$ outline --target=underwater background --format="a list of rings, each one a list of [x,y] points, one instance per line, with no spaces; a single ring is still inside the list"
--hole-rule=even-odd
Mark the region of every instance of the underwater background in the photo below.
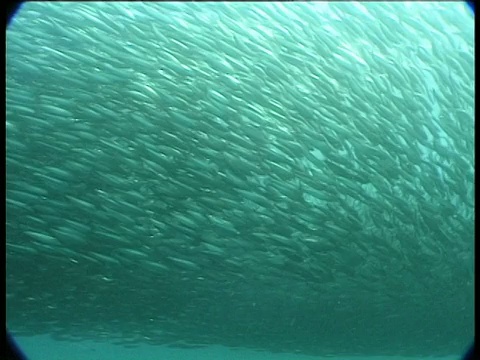
[[[117,344],[127,351],[155,347],[198,359],[211,348],[232,353],[216,357],[235,360],[234,353],[254,359],[253,350],[276,358],[373,356],[446,357],[461,354],[473,338],[474,190],[474,19],[462,2],[316,2],[254,3],[31,2],[24,4],[6,32],[6,325],[34,355],[52,337],[59,348],[68,343],[79,358],[92,359],[93,354],[82,356],[77,346],[91,347],[94,342]]]

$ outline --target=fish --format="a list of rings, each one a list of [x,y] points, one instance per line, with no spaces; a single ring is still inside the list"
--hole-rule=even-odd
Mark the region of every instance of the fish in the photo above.
[[[7,326],[16,334],[34,334],[38,329],[66,340],[93,340],[113,333],[120,344],[149,344],[191,348],[212,345],[317,356],[354,354],[361,355],[444,356],[460,352],[473,335],[474,165],[474,19],[456,3],[120,3],[31,3],[23,5],[6,32],[6,187]]]

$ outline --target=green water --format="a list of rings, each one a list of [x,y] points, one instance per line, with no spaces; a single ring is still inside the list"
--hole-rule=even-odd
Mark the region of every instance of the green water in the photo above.
[[[210,345],[309,355],[376,355],[441,356],[461,353],[473,337],[473,248],[474,104],[473,19],[462,3],[26,3],[6,33],[6,186],[7,325],[20,336],[48,334],[59,340],[103,340],[128,346],[164,344],[188,349]]]

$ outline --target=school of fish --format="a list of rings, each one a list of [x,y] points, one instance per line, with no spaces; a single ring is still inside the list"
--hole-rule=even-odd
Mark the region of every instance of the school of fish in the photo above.
[[[474,158],[474,21],[462,3],[394,2],[136,3],[26,2],[6,32],[6,324],[17,335],[49,334],[64,340],[103,339],[130,346],[146,343],[192,348],[214,344],[267,351],[317,355],[336,354],[445,355],[460,353],[473,337]]]

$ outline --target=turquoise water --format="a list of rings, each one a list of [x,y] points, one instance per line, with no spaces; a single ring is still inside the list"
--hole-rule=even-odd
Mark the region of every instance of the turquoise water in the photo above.
[[[98,360],[107,360],[111,359],[124,360],[140,359],[145,360],[167,359],[172,360],[240,360],[244,359],[253,360],[324,360],[328,359],[357,360],[415,360],[419,359],[432,360],[458,360],[459,356],[429,357],[378,356],[351,356],[333,357],[309,356],[294,354],[284,354],[252,351],[235,349],[235,350],[220,346],[212,346],[206,349],[188,350],[175,349],[162,346],[151,346],[140,344],[136,347],[127,349],[123,347],[89,340],[74,343],[53,341],[49,336],[37,336],[26,338],[19,338],[18,342],[27,353],[32,354],[32,359],[43,360],[58,360],[62,359],[79,360],[83,359]]]
[[[459,356],[473,337],[474,291],[474,50],[473,18],[461,2],[326,3],[59,3],[26,3],[6,33],[6,189],[7,325],[34,354],[37,347],[61,359],[54,351],[74,350],[70,355],[89,359],[92,341],[103,342],[95,353],[107,357],[113,350],[133,359],[138,351],[162,351],[165,356],[200,356],[287,357],[430,357]]]

